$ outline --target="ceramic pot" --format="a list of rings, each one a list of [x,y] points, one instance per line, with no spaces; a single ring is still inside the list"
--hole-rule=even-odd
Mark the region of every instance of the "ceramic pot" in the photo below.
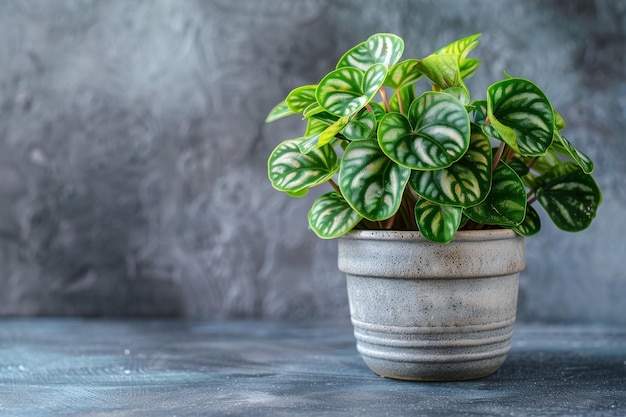
[[[372,371],[385,377],[408,380],[441,381],[476,379],[490,375],[500,367],[509,351],[517,305],[519,274],[525,267],[524,240],[510,230],[490,230],[486,231],[460,231],[452,242],[446,245],[429,242],[417,232],[379,231],[353,231],[339,239],[339,269],[346,274],[351,317],[359,353]]]

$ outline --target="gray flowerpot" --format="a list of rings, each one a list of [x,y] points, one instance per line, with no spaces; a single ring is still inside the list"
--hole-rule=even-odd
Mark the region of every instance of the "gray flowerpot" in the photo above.
[[[525,267],[524,239],[509,230],[489,230],[485,231],[460,231],[451,243],[443,245],[429,242],[417,232],[379,231],[353,231],[339,239],[339,269],[346,273],[351,316],[358,350],[366,364],[377,374],[395,379],[434,381],[464,380],[485,377],[495,372],[504,361],[509,350],[517,306],[519,274]]]

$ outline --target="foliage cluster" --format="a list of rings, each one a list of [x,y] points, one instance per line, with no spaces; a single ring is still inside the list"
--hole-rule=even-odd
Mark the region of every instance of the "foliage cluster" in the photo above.
[[[303,137],[281,141],[268,158],[268,175],[273,187],[294,197],[301,197],[318,184],[329,183],[333,190],[316,198],[308,215],[310,228],[321,238],[336,238],[355,228],[370,229],[419,230],[429,241],[449,243],[459,229],[510,228],[523,236],[533,235],[540,230],[540,217],[532,204],[537,202],[560,229],[577,232],[588,227],[595,216],[603,196],[592,176],[593,162],[562,135],[565,122],[539,87],[527,79],[514,78],[505,73],[503,79],[487,87],[485,99],[472,100],[465,82],[479,68],[480,60],[467,56],[478,44],[480,33],[459,39],[423,58],[401,60],[405,43],[397,34],[376,34],[347,51],[332,70],[319,83],[296,88],[269,113],[266,122],[297,114],[307,123]],[[425,79],[426,87],[418,95],[417,88]]]

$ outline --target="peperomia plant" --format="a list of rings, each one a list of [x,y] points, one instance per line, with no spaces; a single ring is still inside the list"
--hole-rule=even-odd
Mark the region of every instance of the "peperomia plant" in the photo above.
[[[565,123],[540,88],[530,81],[508,76],[488,87],[485,100],[472,101],[464,81],[478,69],[480,61],[467,55],[478,43],[479,34],[460,39],[421,59],[400,60],[404,50],[404,40],[393,34],[375,34],[346,52],[333,70],[316,85],[306,85],[295,89],[271,111],[265,121],[269,122],[299,113],[307,123],[303,137],[280,142],[268,158],[268,175],[274,188],[294,197],[304,196],[313,186],[328,182],[334,190],[317,197],[308,215],[310,228],[321,238],[336,238],[354,229],[419,230],[429,241],[449,243],[459,229],[510,228],[523,236],[533,235],[540,230],[540,217],[531,204],[538,201],[558,228],[568,231],[579,231],[588,227],[595,216],[602,197],[598,186],[591,176],[593,165],[590,159],[571,144],[561,133]],[[415,85],[425,79],[425,91],[418,95]]]

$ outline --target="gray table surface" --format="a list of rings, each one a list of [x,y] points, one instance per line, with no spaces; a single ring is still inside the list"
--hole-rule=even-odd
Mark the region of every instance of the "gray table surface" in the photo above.
[[[82,319],[0,319],[0,416],[232,416],[510,416],[626,416],[626,328],[603,326],[538,326],[516,325],[512,351],[501,369],[493,376],[477,381],[445,383],[420,383],[389,380],[377,376],[367,369],[356,352],[350,324],[249,321],[111,320]]]

